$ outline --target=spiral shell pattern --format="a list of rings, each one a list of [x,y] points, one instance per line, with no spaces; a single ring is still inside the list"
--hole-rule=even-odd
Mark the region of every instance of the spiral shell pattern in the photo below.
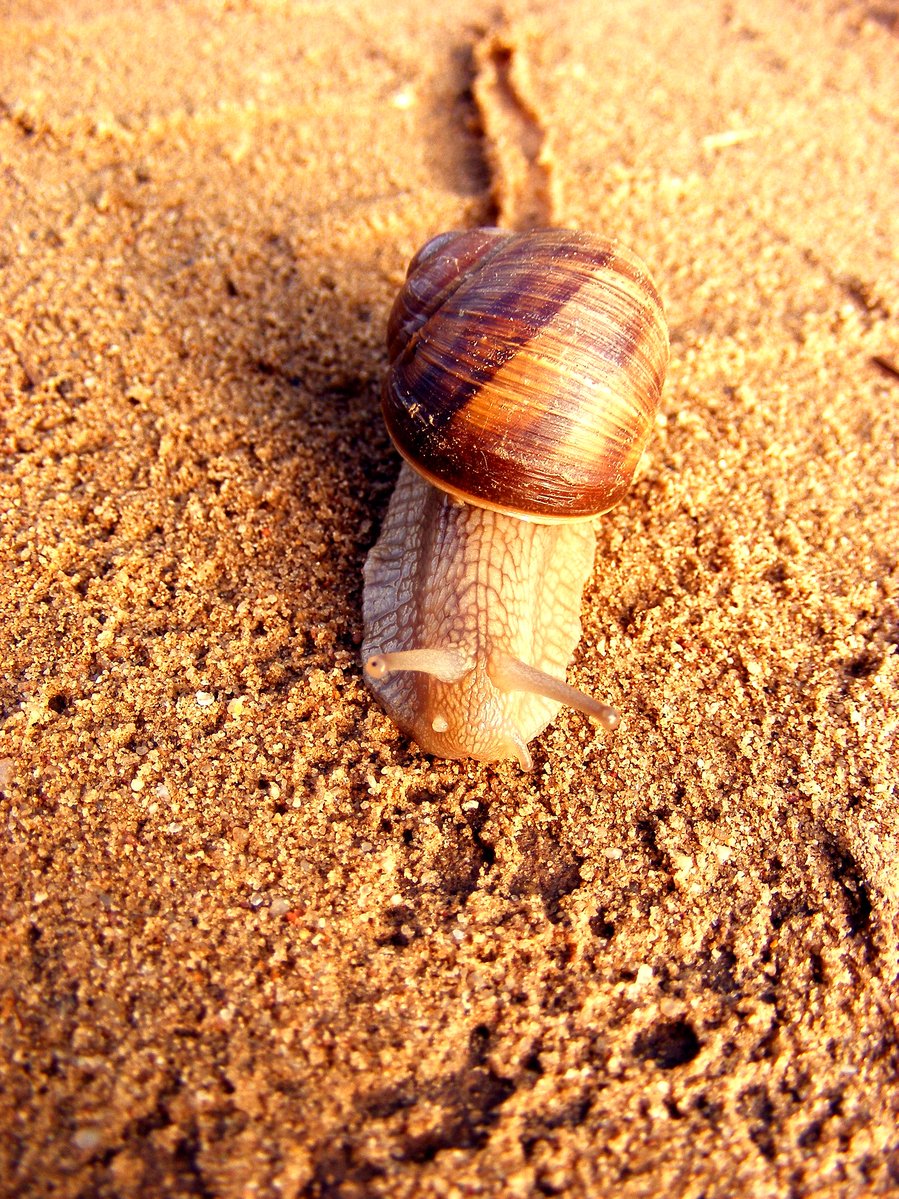
[[[387,325],[390,367],[383,386],[383,413],[391,436],[402,456],[432,484],[470,503],[541,521],[582,519],[608,510],[624,496],[651,432],[668,360],[668,334],[661,301],[641,258],[618,243],[580,231],[553,229],[523,233],[486,228],[440,234],[425,245],[413,259]]]

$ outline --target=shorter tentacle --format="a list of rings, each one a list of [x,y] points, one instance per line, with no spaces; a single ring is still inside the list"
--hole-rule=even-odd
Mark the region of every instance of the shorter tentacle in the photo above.
[[[393,651],[372,655],[366,661],[364,667],[366,673],[373,679],[380,679],[395,671],[416,671],[431,675],[445,683],[457,683],[471,668],[470,664],[459,651],[436,648],[419,648],[405,651]]]

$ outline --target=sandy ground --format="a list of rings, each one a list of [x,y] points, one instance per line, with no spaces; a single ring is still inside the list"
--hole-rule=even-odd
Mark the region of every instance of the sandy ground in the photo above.
[[[899,1193],[899,885],[896,712],[899,340],[899,14],[888,4],[537,2],[493,8],[462,2],[322,5],[272,1],[104,6],[85,2],[5,5],[0,30],[0,375],[2,379],[0,847],[0,1192],[5,1196],[391,1197],[436,1196],[866,1196]],[[535,771],[430,760],[396,731],[364,690],[359,663],[362,568],[399,467],[377,411],[386,315],[411,253],[435,231],[487,222],[573,224],[625,239],[649,261],[670,313],[673,357],[657,432],[630,496],[604,519],[571,680],[618,705],[626,719],[612,737],[567,712],[534,745]]]

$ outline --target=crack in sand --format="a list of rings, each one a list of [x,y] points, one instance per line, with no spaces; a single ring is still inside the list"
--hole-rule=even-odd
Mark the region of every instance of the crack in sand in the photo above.
[[[492,178],[491,195],[498,225],[519,230],[555,224],[554,164],[548,144],[548,135],[530,95],[525,54],[516,38],[508,31],[494,31],[481,38],[474,48],[475,75],[473,93],[481,120],[486,147],[486,157]]]

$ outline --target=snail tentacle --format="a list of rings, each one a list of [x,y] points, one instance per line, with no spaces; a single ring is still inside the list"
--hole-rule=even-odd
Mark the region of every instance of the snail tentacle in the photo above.
[[[494,654],[488,665],[488,673],[495,686],[505,692],[519,691],[541,696],[572,708],[594,719],[607,731],[614,731],[620,723],[620,714],[612,707],[531,665],[511,656]]]
[[[366,673],[373,679],[381,679],[391,673],[401,671],[414,671],[428,674],[445,683],[456,683],[472,668],[461,654],[453,650],[434,648],[419,648],[405,651],[393,651],[371,655],[366,661],[364,667]]]
[[[506,756],[510,758],[517,758],[522,769],[529,772],[533,767],[533,760],[525,739],[516,731],[511,731],[506,739]]]

